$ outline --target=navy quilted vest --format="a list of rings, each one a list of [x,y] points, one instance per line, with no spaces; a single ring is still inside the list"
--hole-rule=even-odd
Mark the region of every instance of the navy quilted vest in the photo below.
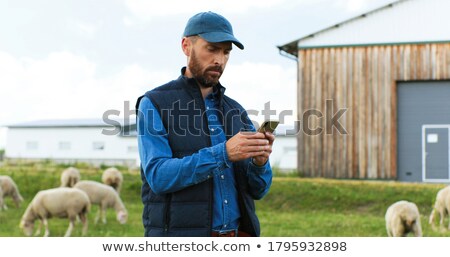
[[[143,222],[145,229],[145,236],[210,236],[211,232],[213,196],[212,179],[173,193],[158,195],[154,193],[147,182],[141,168],[142,188],[142,200],[144,205]],[[197,152],[201,149],[210,146],[210,141],[204,102],[200,90],[194,80],[181,76],[177,79],[150,91],[139,98],[136,105],[137,110],[142,97],[148,97],[159,112],[167,133],[174,158],[181,158]],[[238,188],[239,204],[241,210],[240,229],[254,236],[260,236],[260,226],[255,211],[254,199],[247,193],[246,170],[250,160],[232,163],[234,170]],[[216,90],[220,90],[220,101],[223,113],[223,122],[227,139],[242,130],[250,130],[251,122],[243,108],[235,101],[223,94],[225,89],[219,85]],[[185,135],[187,133],[195,134],[195,137]]]

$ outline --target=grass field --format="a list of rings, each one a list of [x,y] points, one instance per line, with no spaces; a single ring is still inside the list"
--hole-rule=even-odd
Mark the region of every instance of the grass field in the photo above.
[[[278,175],[274,179],[270,192],[265,198],[257,202],[257,212],[261,222],[262,236],[331,237],[375,237],[386,236],[384,217],[385,211],[390,204],[398,200],[405,200],[414,201],[418,206],[421,213],[421,221],[424,236],[440,237],[445,236],[450,236],[450,232],[446,231],[433,230],[428,223],[428,217],[431,211],[437,191],[446,185],[436,184],[403,183],[388,181],[371,181],[319,179],[311,179],[299,178],[291,176],[287,177]],[[9,175],[15,180],[25,201],[19,209],[15,208],[10,198],[5,199],[9,209],[0,213],[0,236],[16,237],[24,235],[18,226],[22,215],[28,204],[39,190],[58,187],[60,183],[60,172],[68,166],[54,164],[49,162],[15,165],[6,165],[0,166],[0,175]],[[115,212],[110,208],[107,213],[108,224],[94,224],[94,218],[98,207],[94,205],[89,216],[89,225],[88,236],[105,237],[135,237],[144,235],[141,221],[142,205],[140,195],[141,182],[139,172],[135,170],[122,169],[124,176],[124,184],[121,192],[121,196],[129,212],[129,218],[127,224],[121,226],[115,219]],[[102,169],[80,164],[75,166],[80,169],[82,179],[100,181]],[[64,219],[49,219],[50,236],[63,236],[69,222]],[[77,224],[71,236],[81,236],[81,224]]]

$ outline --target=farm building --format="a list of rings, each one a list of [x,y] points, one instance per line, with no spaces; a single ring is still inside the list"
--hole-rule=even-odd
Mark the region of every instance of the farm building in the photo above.
[[[302,175],[309,177],[346,178],[359,179],[382,179],[417,182],[450,182],[450,30],[448,26],[450,22],[450,0],[400,0],[296,40],[279,47],[281,53],[295,57],[298,67],[298,119],[303,130],[298,137],[298,167]]]
[[[43,160],[47,159],[65,163],[82,162],[96,164],[137,166],[139,162],[139,157],[136,138],[136,125],[134,121],[127,125],[121,125],[127,123],[116,121],[110,122],[111,126],[102,120],[92,119],[74,119],[72,120],[45,120],[21,123],[8,126],[6,147],[5,152],[5,157],[10,160]]]
[[[279,125],[275,131],[276,138],[272,148],[272,152],[270,156],[270,160],[271,166],[279,169],[283,172],[288,172],[292,171],[297,170],[297,142],[296,137],[297,133],[297,129],[291,126],[283,125]]]
[[[136,124],[134,118],[128,122],[120,121],[114,121],[106,123],[102,120],[92,119],[74,120],[46,120],[21,123],[8,126],[5,157],[10,160],[51,160],[64,163],[83,162],[99,165],[122,165],[136,167],[140,165],[137,140]],[[271,164],[283,171],[296,170],[297,161],[296,137],[293,129],[280,127],[271,157]]]

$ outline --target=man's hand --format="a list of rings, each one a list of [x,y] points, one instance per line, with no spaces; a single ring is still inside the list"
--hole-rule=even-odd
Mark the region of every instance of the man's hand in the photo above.
[[[272,151],[272,145],[275,139],[274,135],[268,132],[263,133],[259,132],[240,132],[234,136],[226,142],[226,150],[230,161],[234,162],[242,160],[249,158],[253,158],[254,164],[260,166],[264,165],[267,161]]]

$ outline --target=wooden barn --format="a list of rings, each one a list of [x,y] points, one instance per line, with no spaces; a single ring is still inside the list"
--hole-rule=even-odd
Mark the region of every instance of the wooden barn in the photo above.
[[[279,47],[281,53],[296,57],[298,68],[298,119],[303,129],[298,135],[298,168],[301,175],[308,177],[344,178],[359,179],[380,179],[419,182],[450,182],[450,14],[450,0],[400,0],[296,40]]]

